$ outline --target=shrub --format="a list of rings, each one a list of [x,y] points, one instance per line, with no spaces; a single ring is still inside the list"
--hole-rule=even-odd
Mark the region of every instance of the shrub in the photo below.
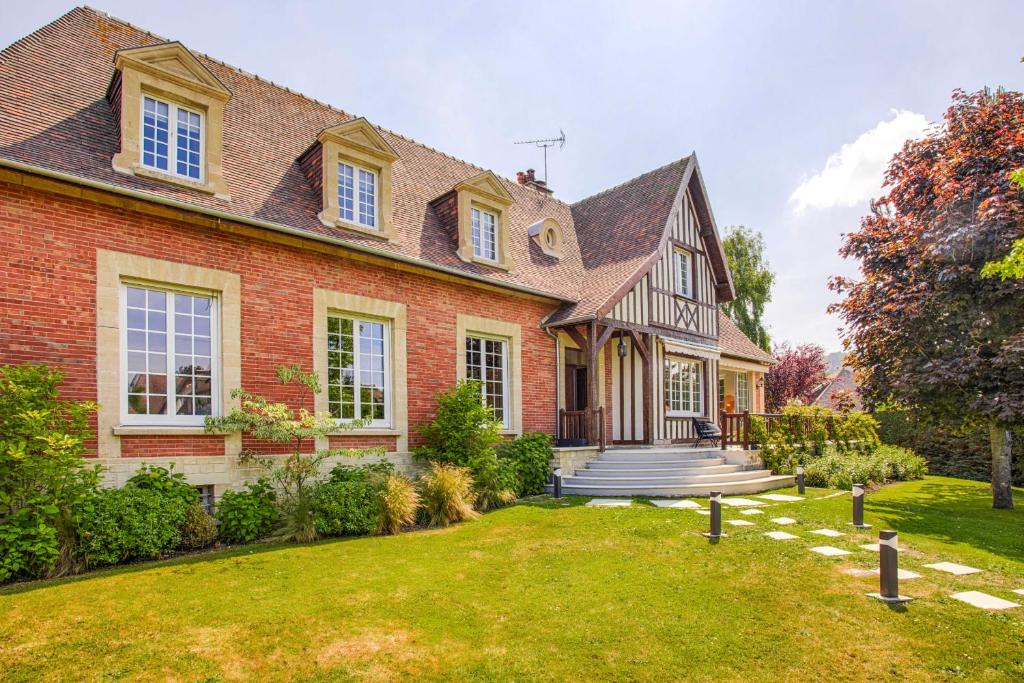
[[[414,450],[415,457],[424,461],[448,464],[466,467],[486,456],[493,454],[495,446],[500,440],[501,423],[495,419],[492,409],[482,403],[480,383],[476,381],[460,381],[454,388],[439,395],[436,417],[429,423],[418,428],[426,444]]]
[[[499,450],[499,457],[509,461],[517,480],[515,490],[519,496],[537,495],[544,492],[550,473],[550,463],[553,456],[550,436],[543,433],[529,433],[504,443]]]
[[[429,470],[420,479],[420,495],[423,513],[428,525],[445,527],[451,524],[475,518],[479,515],[473,508],[474,497],[472,490],[473,483],[468,469],[440,463],[431,463]]]
[[[142,465],[127,482],[125,486],[131,486],[141,489],[151,490],[162,496],[178,498],[186,507],[199,502],[199,492],[194,486],[188,483],[182,473],[174,473],[172,464],[170,469],[151,465]]]
[[[377,521],[377,506],[378,488],[365,479],[342,482],[326,482],[317,487],[311,498],[311,513],[317,534],[321,536],[344,536],[369,534],[375,530]]]
[[[396,534],[404,527],[410,526],[415,523],[416,515],[420,502],[419,496],[413,483],[406,477],[400,474],[392,474],[387,478],[379,495],[376,532],[385,535]]]
[[[494,454],[477,459],[473,464],[470,470],[473,484],[473,490],[476,508],[481,511],[485,511],[506,505],[515,500],[518,481],[513,463],[506,459],[499,459]]]
[[[890,446],[882,446],[869,453],[849,453],[833,452],[821,457],[811,460],[805,469],[805,482],[811,486],[841,489],[848,489],[855,483],[869,484],[867,483],[883,484],[888,482],[921,478],[928,471],[924,460],[909,450]]]
[[[217,526],[212,516],[205,511],[200,503],[194,502],[187,507],[181,529],[180,547],[189,550],[195,550],[208,547],[215,542],[217,535]]]
[[[219,524],[218,535],[225,543],[249,543],[267,536],[273,529],[279,518],[279,513],[275,504],[276,496],[273,488],[267,480],[261,479],[256,482],[248,484],[246,491],[228,491],[218,500],[215,517]]]
[[[376,477],[382,481],[391,475],[394,471],[394,466],[391,462],[384,460],[376,462],[357,465],[338,464],[333,467],[330,474],[330,482],[341,483],[355,481],[366,481]]]
[[[166,496],[153,489],[126,486],[102,490],[95,496],[91,512],[83,517],[81,525],[81,552],[87,566],[111,564],[138,559],[154,559],[177,547],[181,540],[181,526],[185,519],[187,506],[179,497]]]
[[[42,365],[27,364],[15,366],[0,366],[0,582],[19,576],[63,575],[79,569],[78,527],[98,488],[100,469],[89,465],[84,458],[85,442],[92,434],[89,424],[89,416],[96,408],[95,403],[63,401],[59,398],[62,372]]]

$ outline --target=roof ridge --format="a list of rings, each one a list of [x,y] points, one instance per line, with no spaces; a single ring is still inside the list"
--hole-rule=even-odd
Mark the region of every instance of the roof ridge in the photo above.
[[[674,165],[685,161],[689,161],[693,156],[693,151],[691,153],[681,158],[674,160],[656,168],[648,171],[591,195],[578,200],[570,205],[573,207],[583,203],[607,194],[633,183],[653,174],[664,170]]]
[[[231,64],[210,55],[185,46],[190,52],[238,73],[307,100],[339,114],[353,118],[369,118],[339,108],[333,105]],[[520,185],[517,181],[494,172],[493,169],[485,168],[464,159],[459,158],[398,132],[375,123],[370,123],[376,128],[417,146],[480,171],[490,171],[503,180],[515,185]],[[121,24],[165,42],[179,42],[156,34],[125,20],[87,5],[74,8],[55,20],[56,21],[81,8],[102,16],[111,21]],[[568,207],[572,206],[562,200],[538,190],[534,190],[538,195]]]

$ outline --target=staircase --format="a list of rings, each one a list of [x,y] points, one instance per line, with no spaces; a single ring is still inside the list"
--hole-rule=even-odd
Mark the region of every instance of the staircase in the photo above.
[[[793,485],[795,477],[772,475],[770,470],[746,468],[738,464],[728,464],[720,449],[697,449],[689,447],[650,447],[646,448],[621,448],[609,449],[571,476],[563,476],[562,493],[569,495],[678,497],[687,496],[707,496],[712,491],[719,491],[726,495],[755,493]]]

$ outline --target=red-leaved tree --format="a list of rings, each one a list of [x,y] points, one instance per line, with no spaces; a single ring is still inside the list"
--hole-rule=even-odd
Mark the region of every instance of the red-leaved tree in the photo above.
[[[805,403],[813,401],[813,392],[825,380],[827,364],[823,347],[812,344],[804,344],[794,347],[787,342],[775,346],[774,353],[777,364],[770,369],[765,378],[765,393],[766,407],[769,412],[778,412],[790,401],[798,399]]]
[[[845,298],[833,307],[846,322],[845,340],[850,350],[848,360],[858,372],[862,392],[869,402],[893,400],[922,417],[944,424],[987,425],[991,440],[993,507],[1012,508],[1010,428],[1024,424],[1024,287],[1019,280],[980,277],[985,263],[1006,256],[1014,241],[1024,236],[1024,191],[1010,180],[1013,172],[1024,165],[1024,95],[1018,92],[980,92],[972,94],[956,91],[942,127],[923,140],[909,141],[891,162],[886,175],[887,194],[875,202],[856,233],[848,234],[840,254],[860,260],[861,279],[835,278],[830,286]]]

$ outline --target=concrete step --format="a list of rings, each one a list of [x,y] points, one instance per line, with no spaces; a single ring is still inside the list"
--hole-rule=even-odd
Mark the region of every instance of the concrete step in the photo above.
[[[795,477],[787,475],[775,475],[740,481],[724,482],[708,482],[685,484],[645,485],[641,486],[601,484],[570,485],[563,482],[562,492],[567,495],[584,495],[604,497],[640,496],[663,497],[709,496],[712,491],[719,491],[726,495],[752,494],[794,485]]]
[[[722,450],[717,449],[651,449],[614,449],[606,451],[598,456],[602,459],[610,461],[635,460],[653,461],[662,460],[693,460],[706,459],[710,457],[721,457]]]
[[[721,465],[725,463],[724,458],[720,457],[700,459],[676,460],[608,460],[602,456],[588,463],[588,466],[594,466],[606,469],[637,469],[660,468],[696,468]]]
[[[579,486],[588,485],[607,486],[632,486],[637,487],[670,485],[675,484],[724,483],[760,479],[771,475],[770,470],[749,470],[726,473],[654,476],[644,475],[622,476],[593,476],[587,472],[563,479],[563,485]]]
[[[707,474],[737,472],[743,468],[739,465],[731,465],[725,464],[678,467],[657,466],[641,467],[605,467],[599,462],[595,461],[576,471],[578,476],[627,476],[639,474],[653,476],[669,476],[673,475],[686,476],[697,474]]]

